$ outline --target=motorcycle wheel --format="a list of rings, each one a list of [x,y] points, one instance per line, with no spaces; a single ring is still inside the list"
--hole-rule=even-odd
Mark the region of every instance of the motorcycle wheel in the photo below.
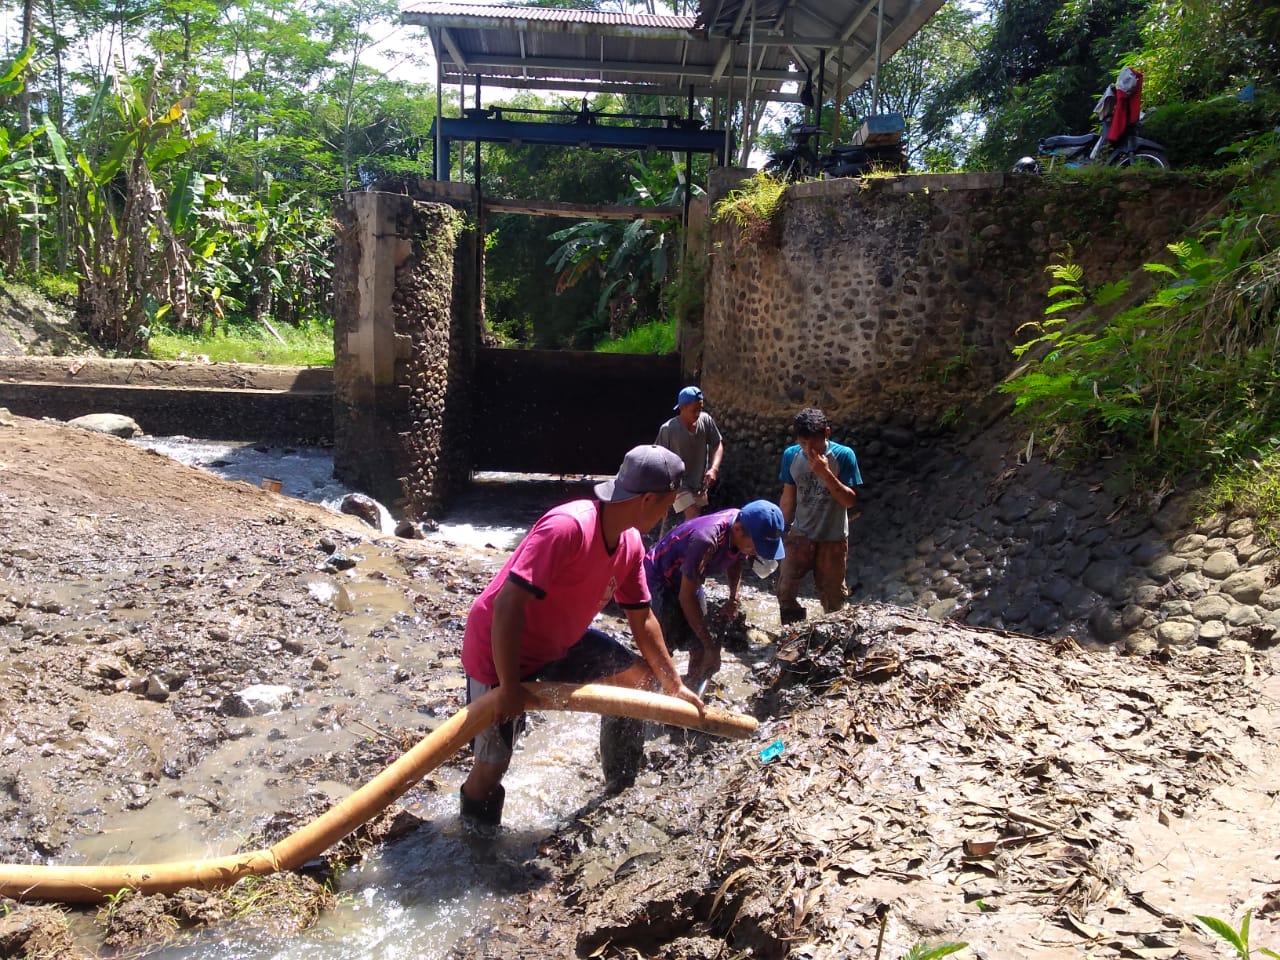
[[[1122,168],[1147,169],[1157,169],[1166,170],[1170,168],[1167,160],[1161,153],[1151,150],[1140,150],[1131,154],[1127,153],[1118,155],[1110,165]]]

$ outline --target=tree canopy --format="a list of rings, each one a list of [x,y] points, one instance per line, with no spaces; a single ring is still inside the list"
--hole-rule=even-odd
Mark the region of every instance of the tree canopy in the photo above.
[[[436,92],[427,80],[387,76],[381,63],[426,64],[426,37],[400,32],[398,4],[385,0],[24,0],[10,22],[21,29],[0,72],[0,268],[8,277],[55,275],[75,282],[79,315],[105,342],[125,351],[144,349],[149,329],[180,329],[263,319],[297,323],[323,321],[328,312],[328,240],[331,205],[344,191],[366,189],[389,177],[429,175]],[[1280,3],[1265,0],[1018,0],[950,1],[882,68],[875,91],[878,110],[903,113],[913,169],[1002,169],[1044,134],[1086,131],[1094,101],[1123,64],[1146,73],[1146,103],[1163,122],[1174,162],[1220,163],[1221,146],[1267,124],[1280,52]],[[588,225],[504,215],[489,223],[487,309],[494,331],[513,345],[590,347],[637,324],[665,317],[680,226],[664,221]],[[638,204],[684,197],[682,156],[486,144],[481,159],[484,191],[498,197]],[[874,107],[871,82],[823,106],[823,124],[843,140]],[[591,99],[591,109],[635,113],[683,112],[686,104],[602,94]],[[511,93],[510,105],[556,109],[565,96]],[[543,0],[542,5],[639,9],[613,0]],[[798,107],[771,114],[775,146],[784,124],[813,114]],[[647,10],[693,13],[691,0],[648,1]],[[710,121],[713,104],[699,101],[693,107]],[[457,94],[446,97],[446,113],[459,111]],[[1234,97],[1247,84],[1256,102]],[[706,177],[703,157],[693,179]]]

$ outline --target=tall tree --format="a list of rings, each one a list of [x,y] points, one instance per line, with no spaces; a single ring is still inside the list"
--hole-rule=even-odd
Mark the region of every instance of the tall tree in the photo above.
[[[956,0],[948,0],[905,45],[881,66],[879,77],[879,111],[901,113],[905,120],[908,155],[913,167],[927,169],[952,169],[958,166],[981,124],[973,110],[953,110],[945,123],[925,123],[926,115],[941,93],[975,66],[988,31],[976,10]],[[873,85],[869,79],[840,104],[842,130],[852,130],[872,111]]]
[[[976,110],[984,128],[968,160],[971,167],[1003,168],[1039,137],[1053,133],[1084,132],[1091,123],[1091,112],[1098,96],[1118,70],[1124,55],[1139,46],[1138,19],[1149,0],[991,0],[988,10],[991,20],[990,30],[973,66],[939,91],[922,121],[926,130],[939,130],[966,110]]]

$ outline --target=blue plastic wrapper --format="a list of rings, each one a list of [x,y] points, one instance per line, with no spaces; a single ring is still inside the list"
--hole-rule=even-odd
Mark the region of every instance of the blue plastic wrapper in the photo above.
[[[775,741],[760,751],[759,758],[762,763],[767,763],[773,760],[782,754],[785,749],[785,743],[780,739]]]

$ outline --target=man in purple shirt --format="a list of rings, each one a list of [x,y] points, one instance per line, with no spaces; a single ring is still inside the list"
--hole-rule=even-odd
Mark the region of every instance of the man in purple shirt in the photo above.
[[[757,573],[766,577],[784,553],[781,541],[784,525],[781,509],[767,500],[754,500],[740,509],[733,508],[699,516],[678,525],[645,553],[644,568],[654,611],[669,649],[684,648],[691,650],[687,683],[693,689],[720,668],[720,643],[707,627],[704,582],[708,576],[726,575],[730,599],[723,612],[728,619],[736,618],[739,587],[746,557],[756,557]]]

